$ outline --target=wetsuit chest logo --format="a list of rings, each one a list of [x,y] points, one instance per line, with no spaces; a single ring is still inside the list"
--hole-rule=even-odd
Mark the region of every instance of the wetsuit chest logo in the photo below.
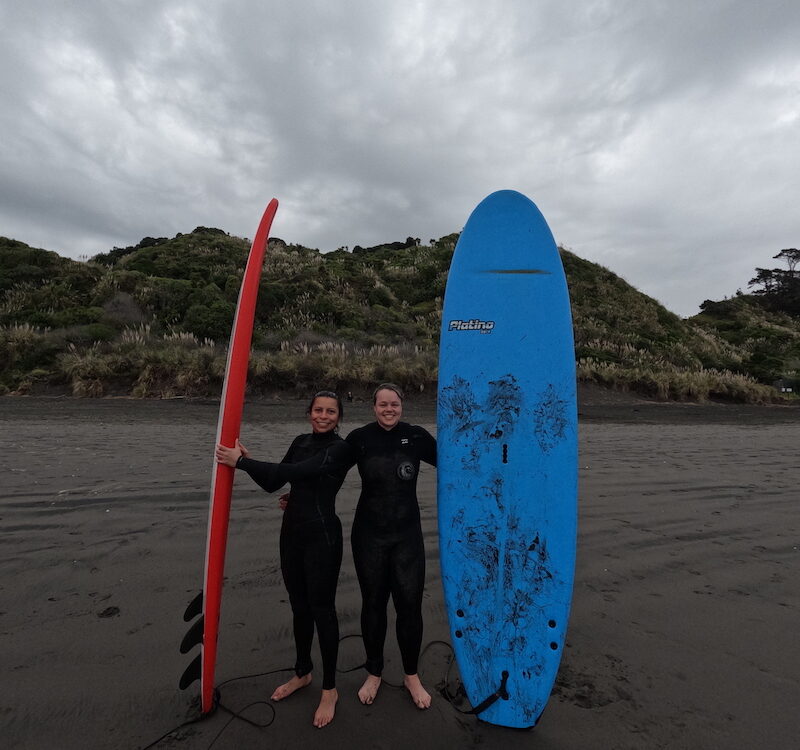
[[[397,468],[397,476],[402,480],[408,481],[414,478],[415,474],[415,469],[413,464],[408,461],[403,461]]]

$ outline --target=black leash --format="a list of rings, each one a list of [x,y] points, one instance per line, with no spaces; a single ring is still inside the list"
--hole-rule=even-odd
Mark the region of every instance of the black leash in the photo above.
[[[455,660],[454,651],[451,644],[445,641],[440,640],[436,640],[428,643],[422,651],[420,655],[420,660],[428,649],[433,645],[438,644],[446,646],[450,652],[450,657],[446,673],[443,687],[440,693],[450,704],[455,711],[464,715],[473,715],[477,716],[491,706],[499,699],[508,700],[509,696],[506,686],[509,674],[505,669],[501,675],[499,686],[496,691],[488,696],[476,706],[468,710],[461,709],[455,704],[456,697],[450,694],[448,690],[448,686],[450,679],[450,673]]]
[[[491,706],[499,699],[508,700],[509,696],[506,688],[506,684],[509,676],[508,672],[504,670],[502,673],[500,685],[496,691],[485,699],[475,707],[467,713],[477,716]]]
[[[455,696],[451,696],[448,690],[451,669],[455,660],[452,645],[446,641],[438,640],[432,640],[421,650],[419,658],[421,661],[428,649],[435,645],[444,645],[451,652],[443,688],[440,692],[450,704],[453,709],[462,714],[478,716],[492,705],[499,699],[508,700],[509,696],[506,685],[510,673],[504,670],[501,674],[499,686],[496,691],[488,696],[476,706],[469,710],[463,710],[455,704]],[[366,662],[357,666],[344,669],[336,669],[340,673],[348,673],[362,669],[366,667]],[[382,684],[394,688],[403,688],[404,684],[391,683],[382,677]],[[341,637],[340,642],[349,638],[362,638],[361,634],[353,634]]]
[[[226,685],[240,680],[253,679],[283,672],[295,671],[293,667],[289,667],[260,673],[239,676],[225,680],[214,689],[212,707],[210,711],[180,724],[166,732],[156,740],[140,749],[149,750],[175,732],[208,719],[220,709],[230,716],[208,746],[209,750],[235,720],[239,720],[259,729],[267,728],[274,722],[277,716],[274,705],[267,701],[255,701],[238,710],[233,710],[222,703],[220,689]],[[431,646],[444,645],[450,652],[448,664],[440,694],[445,698],[454,710],[461,714],[478,716],[498,700],[508,700],[509,696],[506,687],[509,673],[503,670],[497,690],[471,709],[465,710],[456,705],[457,697],[450,694],[448,687],[452,667],[455,662],[454,653],[451,643],[440,640],[434,640],[427,643],[420,653],[420,662]],[[258,705],[263,705],[269,708],[272,715],[268,721],[258,722],[244,716],[244,712]],[[337,673],[346,674],[366,668],[365,662],[352,667],[341,669],[337,668]],[[394,684],[382,678],[382,683],[391,688],[403,688],[404,684]],[[341,637],[339,642],[353,638],[362,638],[361,634],[350,634]]]
[[[261,673],[247,675],[231,678],[221,683],[214,689],[211,711],[187,721],[169,730],[156,740],[145,746],[140,750],[149,750],[172,734],[186,727],[206,720],[216,713],[218,708],[231,716],[208,746],[209,750],[235,719],[240,720],[256,728],[262,729],[271,725],[276,720],[276,712],[274,706],[267,701],[255,701],[245,706],[237,711],[230,708],[221,702],[220,688],[235,681],[257,678],[288,671],[294,671],[293,667],[273,670]],[[268,721],[261,723],[253,720],[243,715],[246,710],[258,705],[263,705],[269,708],[272,713],[271,717]]]

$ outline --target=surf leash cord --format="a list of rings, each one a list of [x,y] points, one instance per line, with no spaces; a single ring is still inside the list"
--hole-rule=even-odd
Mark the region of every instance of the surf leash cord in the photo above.
[[[140,750],[149,750],[174,733],[188,726],[199,723],[209,718],[216,713],[217,708],[230,715],[229,718],[208,746],[209,750],[213,746],[234,720],[239,720],[259,729],[263,729],[271,725],[276,720],[276,712],[274,706],[269,701],[255,701],[248,704],[239,710],[235,710],[222,703],[220,690],[223,686],[236,681],[263,677],[284,672],[294,671],[293,667],[277,669],[261,673],[238,676],[224,681],[215,687],[213,694],[213,700],[212,709],[208,712],[186,721],[168,731],[156,740],[145,746]],[[258,722],[244,716],[244,712],[257,705],[263,705],[269,708],[272,716],[266,722]]]
[[[432,640],[425,645],[420,653],[420,661],[431,646],[438,645],[444,645],[450,652],[450,657],[444,679],[444,684],[439,692],[458,713],[478,716],[492,705],[499,699],[508,700],[509,695],[506,687],[509,675],[507,670],[502,671],[498,688],[477,705],[469,710],[462,709],[455,705],[455,696],[450,695],[447,686],[450,680],[450,673],[455,660],[452,645],[446,641],[440,640]],[[338,673],[344,674],[356,671],[367,667],[365,662],[356,666],[343,669],[337,669]],[[394,688],[404,688],[404,683],[396,684],[388,681],[381,676],[382,684]],[[350,634],[341,637],[340,642],[352,638],[362,638],[362,634]]]

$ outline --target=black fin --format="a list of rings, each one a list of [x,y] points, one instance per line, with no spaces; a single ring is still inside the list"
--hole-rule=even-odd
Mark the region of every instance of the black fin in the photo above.
[[[186,669],[180,679],[179,686],[180,690],[184,690],[196,680],[199,680],[201,676],[201,667],[202,661],[201,654],[197,654],[195,658]]]
[[[201,590],[192,600],[187,607],[183,616],[184,621],[188,622],[202,612],[203,602],[203,591]]]
[[[182,641],[180,647],[180,652],[183,654],[188,653],[195,645],[202,644],[203,640],[204,617],[202,616],[194,622],[187,632]]]

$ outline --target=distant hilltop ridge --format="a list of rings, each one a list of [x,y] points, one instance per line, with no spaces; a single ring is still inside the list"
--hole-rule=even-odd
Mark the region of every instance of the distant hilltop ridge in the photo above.
[[[225,350],[250,242],[215,228],[201,227],[170,239],[147,237],[134,246],[113,249],[80,263],[8,238],[0,238],[0,393],[36,393],[55,389],[78,396],[125,395],[148,397],[218,395],[225,363]],[[272,237],[261,283],[248,384],[257,393],[305,392],[322,385],[356,392],[384,379],[398,382],[412,392],[435,392],[438,338],[447,273],[458,233],[424,244],[416,237],[366,248],[343,248],[326,253]],[[581,381],[664,399],[763,402],[795,397],[800,362],[800,319],[763,289],[717,302],[706,300],[699,315],[684,320],[607,269],[560,248],[572,300],[578,377]],[[480,331],[487,321],[456,321]]]

